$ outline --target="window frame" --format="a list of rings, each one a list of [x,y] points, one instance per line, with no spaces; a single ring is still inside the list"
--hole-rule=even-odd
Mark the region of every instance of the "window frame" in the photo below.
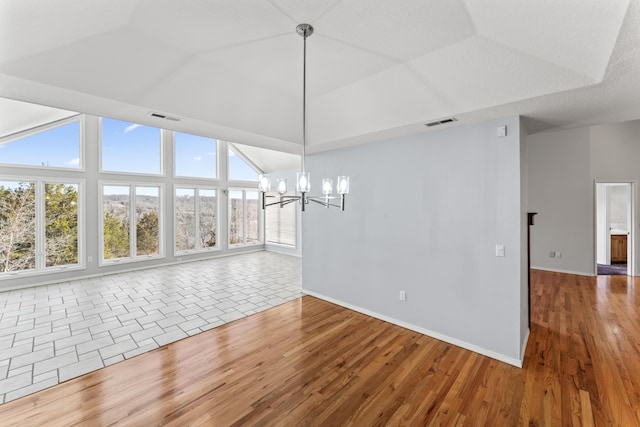
[[[159,142],[160,156],[159,160],[160,166],[160,173],[143,173],[139,172],[117,171],[108,170],[103,168],[103,120],[106,119],[113,120],[135,124],[137,123],[104,116],[98,116],[98,173],[112,175],[120,175],[138,177],[162,177],[166,176],[165,165],[165,144],[164,142],[168,136],[169,130],[144,124],[140,125],[153,128],[160,130]]]
[[[171,145],[173,149],[173,162],[172,169],[173,177],[179,180],[190,181],[199,181],[214,182],[218,183],[220,179],[221,162],[220,155],[220,140],[216,138],[212,137],[177,131],[171,131]],[[186,176],[177,174],[177,155],[176,157],[177,150],[176,137],[178,133],[199,137],[211,139],[215,141],[216,151],[216,172],[214,178]]]
[[[247,203],[246,192],[249,191],[259,193],[258,188],[244,187],[230,187],[226,190],[227,198],[227,244],[229,249],[248,247],[265,244],[264,231],[264,215],[260,215],[260,209],[258,206],[258,213],[257,217],[258,221],[258,241],[254,242],[247,242],[247,208],[246,210]],[[243,210],[243,243],[230,243],[231,227],[230,213],[231,209],[231,201],[230,192],[233,191],[242,191],[243,197],[242,196]],[[259,196],[258,198],[258,205],[259,203]]]
[[[174,243],[173,247],[174,257],[193,254],[221,251],[220,228],[220,196],[221,190],[219,186],[207,185],[199,185],[197,184],[191,185],[187,183],[175,183],[173,187],[173,239]],[[195,226],[196,235],[195,236],[195,246],[193,249],[177,250],[177,238],[176,225],[177,209],[175,201],[176,199],[176,191],[179,189],[194,190],[194,194],[195,204],[194,208]],[[199,194],[199,190],[212,190],[216,192],[216,205],[215,209],[216,231],[216,242],[215,246],[207,247],[199,247],[200,230],[199,227],[200,217],[199,213],[200,207]]]
[[[35,183],[35,268],[27,270],[21,270],[9,272],[0,272],[0,280],[13,279],[18,277],[35,276],[65,271],[81,270],[86,268],[85,243],[85,179],[64,178],[46,176],[8,175],[1,175],[0,181],[29,182]],[[77,240],[77,249],[78,263],[46,267],[46,212],[45,189],[46,184],[56,184],[77,185],[78,197],[77,205],[78,211]]]
[[[128,181],[98,180],[98,187],[99,191],[98,198],[98,216],[99,246],[98,251],[99,255],[98,266],[100,267],[126,263],[131,263],[166,258],[165,243],[164,220],[165,204],[164,198],[165,190],[165,184],[160,182]],[[104,248],[104,186],[110,186],[129,187],[129,256],[125,257],[109,259],[105,259]],[[137,249],[137,237],[136,224],[135,220],[136,216],[135,187],[158,187],[158,195],[159,199],[158,214],[159,250],[157,254],[140,255],[136,255]]]
[[[293,244],[289,244],[278,242],[271,241],[267,240],[267,221],[266,217],[269,212],[275,209],[280,209],[280,207],[275,206],[268,209],[264,209],[263,219],[264,227],[264,244],[266,245],[279,247],[291,249],[297,249],[298,219],[298,212],[297,205],[300,203],[297,201],[284,206],[282,209],[292,206],[293,210],[293,224],[294,228],[293,232],[294,242]],[[285,194],[290,196],[295,195],[295,191],[290,191]]]
[[[230,155],[230,151],[234,151],[232,152],[241,159],[259,175],[264,173],[264,171],[237,149],[233,143],[227,141],[227,145],[226,162],[227,162],[226,175],[227,182],[237,185],[243,188],[250,188],[253,186],[258,187],[258,177],[256,177],[256,181],[239,180],[235,180],[230,178],[230,173],[231,169],[229,159]]]
[[[73,116],[51,122],[1,137],[0,138],[0,145],[17,141],[24,138],[48,131],[49,130],[75,122],[79,122],[79,131],[78,140],[79,150],[78,154],[79,158],[79,167],[75,168],[56,166],[30,165],[0,162],[0,167],[15,168],[21,168],[43,170],[41,169],[77,172],[86,172],[85,157],[85,114],[80,113]]]

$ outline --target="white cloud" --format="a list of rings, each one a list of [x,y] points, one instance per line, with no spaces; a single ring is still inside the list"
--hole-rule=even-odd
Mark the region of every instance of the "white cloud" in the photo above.
[[[202,160],[202,156],[197,156],[193,158],[195,161],[200,161]]]
[[[215,156],[216,154],[216,152],[208,152],[207,155],[210,156]]]
[[[124,133],[128,133],[136,129],[137,128],[142,126],[143,125],[135,124],[131,124],[124,129]]]
[[[79,158],[75,158],[68,161],[65,161],[65,164],[74,166],[79,165],[80,161],[80,159]]]

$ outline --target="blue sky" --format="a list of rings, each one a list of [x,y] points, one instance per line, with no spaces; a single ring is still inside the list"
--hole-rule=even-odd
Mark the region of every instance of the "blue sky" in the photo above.
[[[102,162],[104,171],[127,172],[151,174],[159,174],[161,170],[160,137],[161,133],[160,129],[118,120],[103,118],[102,123]],[[10,142],[0,144],[0,163],[20,164],[34,166],[47,165],[51,167],[80,168],[80,123],[76,121]],[[177,176],[201,178],[215,178],[217,165],[216,139],[176,132],[176,145],[175,164]],[[229,160],[230,180],[257,181],[257,173],[230,149]],[[169,175],[174,172],[166,171]]]
[[[73,122],[55,128],[0,145],[0,163],[18,164],[36,166],[48,165],[52,167],[79,168],[80,154],[79,138],[80,128],[79,122]]]

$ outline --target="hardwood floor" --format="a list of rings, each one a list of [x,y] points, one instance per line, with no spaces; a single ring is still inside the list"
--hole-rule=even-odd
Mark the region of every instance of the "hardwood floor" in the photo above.
[[[532,285],[533,324],[523,370],[308,296],[156,350],[40,392],[0,406],[1,426],[136,425],[190,425],[219,426],[236,425],[321,426],[428,425],[552,426],[557,425],[640,426],[640,296],[635,293],[640,280],[619,276],[596,278],[534,271]]]

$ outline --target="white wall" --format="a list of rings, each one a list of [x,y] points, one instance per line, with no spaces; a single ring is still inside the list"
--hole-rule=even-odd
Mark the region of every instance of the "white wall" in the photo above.
[[[640,180],[640,120],[590,127],[590,134],[591,164],[592,179],[599,182],[632,182],[632,214],[633,220],[631,233],[635,237],[631,242],[635,255],[632,261],[634,275],[640,275],[639,253],[640,249],[638,234],[640,230],[638,221],[640,221],[639,211],[638,184]]]
[[[527,139],[527,144],[529,183],[529,211],[538,213],[531,231],[531,264],[533,268],[587,275],[594,274],[594,220],[593,183],[590,172],[589,128],[582,128],[555,132],[530,135]],[[549,251],[561,252],[561,258],[549,258]]]
[[[351,175],[351,192],[346,199],[346,212],[312,205],[304,214],[303,231],[303,290],[312,294],[517,365],[520,361],[524,327],[521,313],[523,277],[527,259],[521,255],[525,215],[521,195],[520,118],[515,117],[477,125],[454,128],[313,155],[308,158],[308,169],[312,175],[312,184],[316,190],[323,176]],[[508,125],[508,137],[497,138],[497,125]],[[495,244],[505,244],[506,256],[501,258],[495,256]],[[399,301],[399,290],[406,290],[407,302]]]
[[[521,287],[520,296],[520,342],[521,346],[520,359],[523,360],[529,333],[529,300],[530,296],[529,281],[529,276],[530,272],[528,268],[529,259],[528,258],[528,211],[528,154],[526,142],[528,136],[520,118],[520,139],[519,143],[520,153],[520,192],[521,220],[521,249],[520,253],[521,259],[521,274],[520,283]]]
[[[529,179],[529,210],[540,212],[532,229],[532,267],[542,269],[588,275],[595,275],[595,219],[594,214],[595,182],[630,182],[634,184],[632,197],[635,219],[632,232],[638,235],[638,184],[640,176],[640,120],[621,123],[530,135],[527,140]],[[561,251],[562,258],[549,258],[548,251]],[[633,261],[635,275],[639,274],[637,255]],[[640,249],[637,238],[632,243],[636,255]]]

